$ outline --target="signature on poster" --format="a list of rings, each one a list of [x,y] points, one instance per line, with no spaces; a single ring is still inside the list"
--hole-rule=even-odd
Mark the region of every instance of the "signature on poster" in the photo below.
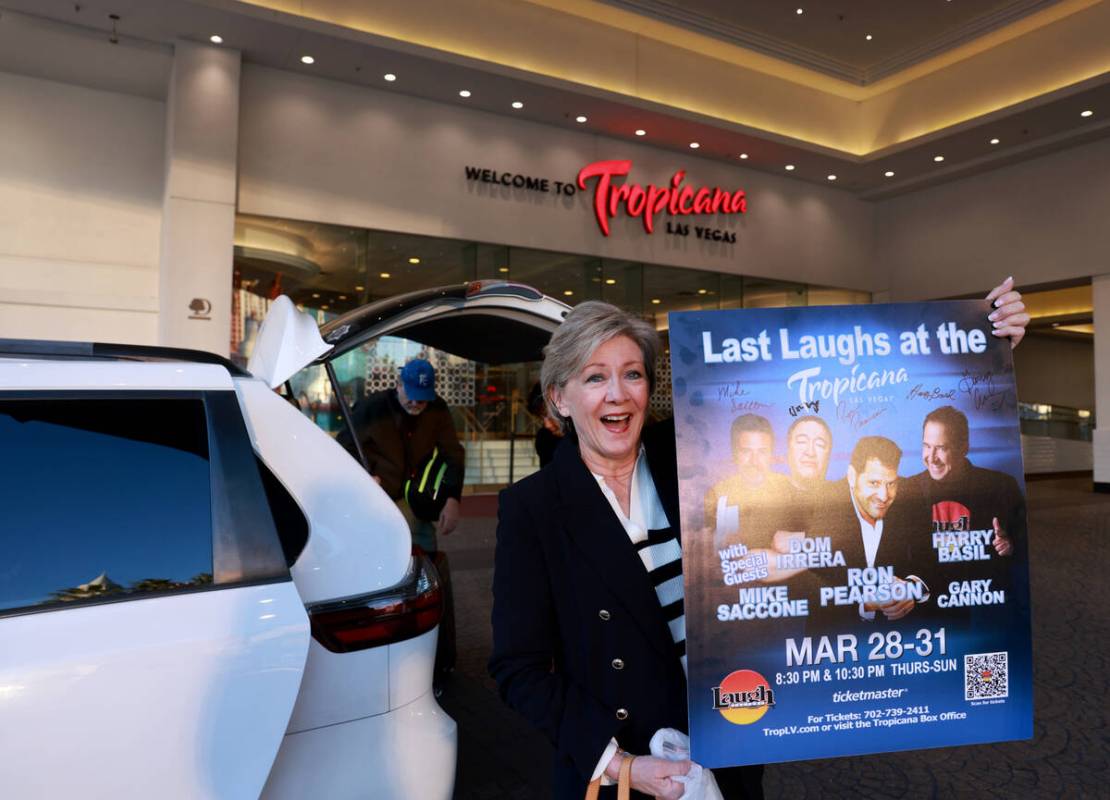
[[[972,397],[975,409],[980,410],[985,408],[995,411],[1014,406],[1011,391],[1003,389],[998,389],[995,385],[995,377],[993,371],[973,372],[969,370],[964,370],[959,385],[959,389]]]
[[[837,419],[851,426],[854,431],[858,431],[885,414],[890,410],[890,406],[868,407],[848,401],[843,401],[837,405]]]
[[[729,403],[730,409],[733,413],[753,413],[772,406],[759,400],[747,399],[750,393],[741,382],[737,381],[722,385],[717,388],[717,396],[719,401]]]
[[[789,406],[788,412],[792,417],[796,417],[801,414],[818,414],[820,407],[820,400],[813,400],[801,404]]]
[[[930,401],[937,401],[941,400],[952,401],[956,399],[957,394],[956,390],[944,390],[939,387],[935,386],[931,389],[926,389],[923,384],[918,383],[906,395],[906,400],[919,399]]]

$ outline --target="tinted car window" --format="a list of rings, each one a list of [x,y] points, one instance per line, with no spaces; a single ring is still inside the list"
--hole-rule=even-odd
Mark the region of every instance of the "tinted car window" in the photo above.
[[[272,472],[260,459],[256,459],[257,465],[279,539],[286,565],[290,567],[294,564],[306,545],[308,537],[308,523],[298,504]]]
[[[0,612],[192,589],[211,585],[213,572],[211,479],[204,404],[199,396],[187,398],[42,399],[0,400],[0,531],[4,544],[0,568]]]

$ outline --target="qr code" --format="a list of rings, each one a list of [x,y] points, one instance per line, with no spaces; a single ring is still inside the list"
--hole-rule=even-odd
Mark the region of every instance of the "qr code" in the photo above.
[[[1008,697],[1008,652],[996,652],[995,653],[969,654],[964,655],[965,679],[965,700],[978,700]]]

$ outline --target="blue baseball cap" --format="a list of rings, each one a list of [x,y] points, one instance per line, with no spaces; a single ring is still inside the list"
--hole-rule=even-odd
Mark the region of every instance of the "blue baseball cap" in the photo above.
[[[429,402],[435,399],[435,370],[427,360],[417,358],[407,362],[401,371],[401,379],[405,394],[410,400],[418,402]]]

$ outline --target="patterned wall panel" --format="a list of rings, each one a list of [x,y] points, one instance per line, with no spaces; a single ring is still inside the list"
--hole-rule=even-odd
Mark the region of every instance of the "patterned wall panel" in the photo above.
[[[656,359],[656,385],[649,402],[650,411],[659,419],[664,419],[673,415],[673,402],[671,386],[671,367],[669,354],[663,354]]]
[[[366,394],[394,387],[400,370],[405,363],[414,358],[423,358],[429,361],[436,371],[436,392],[451,406],[469,407],[475,405],[475,363],[411,341],[392,337],[384,337],[365,349],[366,359]]]

